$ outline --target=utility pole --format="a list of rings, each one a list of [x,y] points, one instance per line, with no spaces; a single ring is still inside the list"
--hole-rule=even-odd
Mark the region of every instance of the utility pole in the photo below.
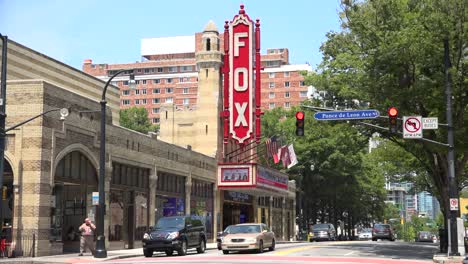
[[[451,75],[450,71],[451,65],[449,54],[449,42],[448,38],[444,38],[444,59],[445,81],[446,107],[446,115],[448,127],[448,131],[447,135],[448,139],[448,153],[447,157],[448,165],[448,179],[449,187],[448,185],[449,195],[450,199],[459,199],[458,190],[455,177],[455,168],[454,164],[455,160],[454,145],[454,135],[452,113],[452,104],[451,81]],[[450,247],[449,252],[453,255],[459,255],[458,248],[457,219],[460,213],[458,208],[457,210],[449,210],[448,214],[450,223],[450,230],[447,231],[450,232]]]

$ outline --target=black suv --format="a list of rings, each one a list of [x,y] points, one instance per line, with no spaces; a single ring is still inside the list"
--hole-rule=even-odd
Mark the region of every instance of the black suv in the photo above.
[[[181,256],[186,255],[188,248],[196,248],[198,253],[203,253],[206,248],[206,240],[205,227],[200,217],[196,216],[173,216],[169,217],[164,217],[158,220],[156,226],[150,228],[150,230],[144,234],[142,242],[143,244],[143,252],[145,257],[151,257],[154,251],[165,252],[167,256],[172,256],[174,250]]]

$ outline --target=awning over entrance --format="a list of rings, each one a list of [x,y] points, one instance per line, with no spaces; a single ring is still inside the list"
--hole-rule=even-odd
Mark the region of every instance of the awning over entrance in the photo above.
[[[293,196],[295,195],[288,190],[289,180],[288,175],[277,170],[256,164],[227,164],[223,163],[218,165],[217,184],[219,189],[239,192],[257,196]]]

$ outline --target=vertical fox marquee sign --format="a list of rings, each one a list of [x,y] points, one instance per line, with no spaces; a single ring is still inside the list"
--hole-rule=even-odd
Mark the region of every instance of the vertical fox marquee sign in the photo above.
[[[225,51],[223,72],[224,74],[224,109],[222,115],[224,119],[224,143],[227,144],[229,138],[233,139],[239,144],[243,145],[249,140],[255,138],[258,142],[261,136],[260,127],[260,70],[253,71],[260,68],[260,24],[258,18],[255,24],[255,31],[253,22],[246,13],[242,4],[239,12],[230,23],[226,20],[224,36],[224,51]]]

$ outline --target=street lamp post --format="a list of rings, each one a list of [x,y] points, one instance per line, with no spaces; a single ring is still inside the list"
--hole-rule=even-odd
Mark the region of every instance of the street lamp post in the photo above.
[[[7,70],[6,72],[7,62],[7,49],[8,37],[0,34],[0,38],[2,42],[2,55],[1,68],[2,66],[1,75],[1,83],[0,114],[0,189],[3,193],[4,164],[5,137],[5,132],[6,114],[6,106],[5,108],[6,101],[6,76]],[[0,199],[0,234],[2,234],[4,217],[3,212],[3,200]]]
[[[101,125],[100,138],[100,149],[99,172],[99,179],[98,186],[99,198],[99,202],[97,214],[97,238],[94,258],[107,258],[107,251],[105,247],[104,225],[105,205],[105,193],[104,189],[105,173],[105,157],[106,151],[105,147],[106,135],[106,94],[107,88],[113,78],[122,73],[129,72],[129,70],[121,70],[112,75],[108,80],[105,85],[102,93],[102,97],[100,102],[101,106],[101,120],[100,127]],[[131,72],[129,85],[131,89],[134,84],[135,85],[134,75]]]

